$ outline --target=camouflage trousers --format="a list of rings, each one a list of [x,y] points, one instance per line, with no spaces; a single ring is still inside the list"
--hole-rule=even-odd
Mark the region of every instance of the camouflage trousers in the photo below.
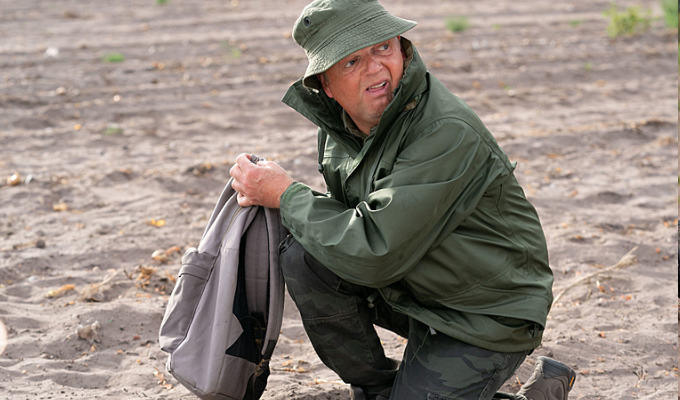
[[[304,328],[316,352],[324,364],[337,373],[343,381],[362,388],[370,400],[380,396],[394,400],[479,399],[490,399],[526,358],[527,352],[511,353],[494,352],[465,343],[433,330],[423,323],[392,310],[375,289],[352,284],[340,278],[322,265],[306,252],[299,243],[289,236],[280,246],[280,263],[288,290],[300,313]],[[374,324],[392,331],[409,339],[401,363],[386,357]]]

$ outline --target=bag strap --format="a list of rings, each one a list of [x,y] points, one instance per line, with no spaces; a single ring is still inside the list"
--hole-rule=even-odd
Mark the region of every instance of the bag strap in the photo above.
[[[279,211],[274,209],[264,208],[265,223],[267,232],[267,237],[269,253],[269,306],[267,318],[267,326],[263,343],[262,354],[263,359],[270,360],[279,336],[283,318],[284,298],[284,292],[285,288],[282,273],[279,264],[279,244],[282,239],[283,228],[281,224]]]
[[[201,238],[201,242],[202,242],[214,223],[220,218],[224,219],[228,217],[225,214],[227,213],[222,211],[229,207],[225,207],[229,201],[237,203],[236,192],[232,187],[233,178],[230,178],[223,189],[217,202],[214,208]],[[243,210],[245,208],[234,204],[232,208],[232,218]],[[250,161],[255,164],[259,161],[265,159],[251,153]]]
[[[323,164],[322,164],[324,156],[326,142],[327,140],[327,134],[321,129],[319,129],[318,134],[317,145],[318,143],[318,171],[323,174]]]
[[[203,233],[202,238],[206,235],[210,228],[218,217],[223,209],[228,200],[232,197],[235,193],[231,185],[233,181],[233,178],[230,178],[227,183],[223,189],[217,202],[212,212],[209,220]]]

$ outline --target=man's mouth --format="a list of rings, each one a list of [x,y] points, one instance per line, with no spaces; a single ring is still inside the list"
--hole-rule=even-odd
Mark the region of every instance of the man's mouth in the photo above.
[[[388,82],[387,81],[383,81],[373,86],[369,86],[366,90],[370,92],[373,91],[377,91],[387,86]]]

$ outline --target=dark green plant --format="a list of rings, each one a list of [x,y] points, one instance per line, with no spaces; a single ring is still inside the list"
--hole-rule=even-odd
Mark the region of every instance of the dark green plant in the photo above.
[[[606,12],[603,14],[609,18],[609,23],[607,27],[607,32],[610,37],[615,38],[622,36],[631,36],[646,31],[650,27],[652,19],[650,9],[642,10],[636,6],[627,7],[624,11],[619,11],[619,8],[614,2]]]
[[[469,24],[468,18],[464,16],[453,16],[446,19],[446,26],[448,30],[454,33],[462,32],[468,28]]]
[[[156,0],[157,5],[163,5],[167,4],[169,0]]]

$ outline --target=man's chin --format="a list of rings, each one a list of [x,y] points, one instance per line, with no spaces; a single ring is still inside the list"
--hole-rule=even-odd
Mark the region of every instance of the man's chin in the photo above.
[[[375,115],[381,116],[384,111],[390,103],[393,97],[392,95],[388,96],[385,96],[374,100],[371,105],[372,114]]]

